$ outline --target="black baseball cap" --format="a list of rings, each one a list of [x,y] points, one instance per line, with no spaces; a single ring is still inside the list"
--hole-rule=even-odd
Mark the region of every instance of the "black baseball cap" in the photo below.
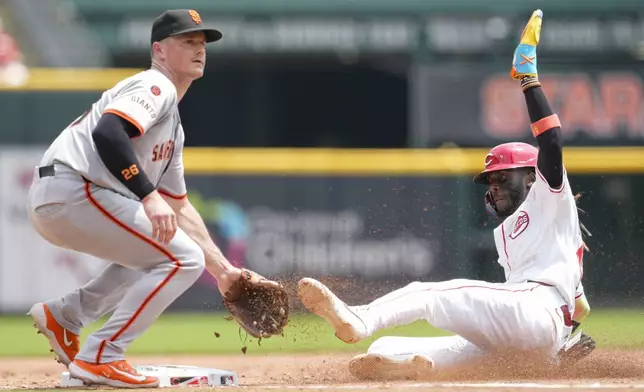
[[[151,43],[162,40],[168,37],[185,33],[200,31],[204,31],[207,43],[218,41],[222,38],[222,33],[215,29],[204,26],[202,19],[197,11],[189,9],[177,9],[166,11],[156,18],[153,24],[151,34]]]

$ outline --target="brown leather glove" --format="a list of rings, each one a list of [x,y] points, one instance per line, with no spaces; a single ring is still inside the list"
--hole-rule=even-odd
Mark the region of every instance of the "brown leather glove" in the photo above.
[[[240,279],[234,283],[224,295],[224,303],[235,320],[239,323],[241,327],[254,337],[259,338],[266,338],[276,335],[281,334],[288,321],[289,313],[289,300],[287,291],[280,283],[267,279],[256,273],[243,268]]]

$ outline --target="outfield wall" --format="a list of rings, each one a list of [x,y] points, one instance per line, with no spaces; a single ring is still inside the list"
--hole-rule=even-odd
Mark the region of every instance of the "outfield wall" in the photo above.
[[[471,184],[471,177],[480,167],[486,150],[374,150],[186,149],[185,162],[190,199],[200,211],[213,237],[231,261],[274,277],[321,276],[362,283],[360,291],[355,283],[347,286],[345,296],[353,301],[366,300],[413,280],[439,280],[459,277],[499,281],[503,279],[501,268],[497,264],[491,229],[496,223],[486,216],[482,203],[483,189]],[[589,214],[581,217],[594,235],[588,241],[592,252],[586,255],[584,284],[593,303],[642,303],[644,271],[636,255],[643,254],[644,210],[637,200],[644,189],[644,151],[636,148],[585,149],[569,148],[565,156],[573,190],[586,193],[579,203]],[[35,165],[44,151],[39,147],[0,150],[0,242],[0,312],[23,312],[34,302],[65,293],[91,279],[106,265],[104,261],[56,248],[39,238],[28,222],[24,205]],[[220,299],[211,279],[205,274],[195,286],[175,302],[173,309],[203,310],[220,307]]]
[[[179,107],[189,146],[273,147],[318,147],[322,146],[370,148],[459,146],[484,148],[507,141],[533,141],[522,91],[506,73],[506,65],[452,62],[417,65],[401,65],[398,73],[384,71],[389,67],[366,63],[352,66],[322,62],[298,62],[293,59],[281,65],[262,62],[253,67],[244,62],[222,65],[217,57],[212,66],[181,101]],[[614,59],[610,64],[599,64],[595,61],[550,64],[540,74],[540,81],[554,111],[560,116],[565,143],[569,146],[644,146],[644,74],[637,63],[624,63]],[[5,122],[0,131],[0,143],[39,145],[49,143],[63,129],[96,101],[104,90],[110,88],[119,80],[141,71],[137,68],[109,69],[51,69],[35,68],[29,70],[30,77],[24,86],[0,86],[0,114]],[[371,93],[373,86],[378,86],[378,95]]]

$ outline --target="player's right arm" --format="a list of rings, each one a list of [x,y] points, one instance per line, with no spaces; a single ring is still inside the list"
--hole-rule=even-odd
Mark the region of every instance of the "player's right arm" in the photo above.
[[[145,211],[152,224],[152,237],[163,243],[169,243],[178,228],[175,214],[158,192],[143,170],[135,153],[130,139],[141,134],[135,124],[113,113],[105,113],[101,117],[97,125],[92,132],[92,136],[97,152],[108,171],[139,198],[142,202]]]
[[[121,183],[141,200],[145,211],[152,224],[152,237],[163,243],[169,243],[176,233],[177,223],[175,214],[158,192],[144,171],[137,157],[130,139],[141,136],[151,128],[159,117],[176,100],[176,93],[165,85],[162,80],[155,81],[152,77],[135,80],[121,91],[105,108],[102,115],[92,133],[92,137],[98,154],[108,171]]]
[[[141,134],[135,125],[127,120],[119,116],[112,113],[104,113],[101,117],[97,125],[92,132],[92,136],[97,152],[108,171],[115,177],[133,193],[142,200],[151,193],[155,191],[155,187],[143,170],[132,146],[131,139]]]

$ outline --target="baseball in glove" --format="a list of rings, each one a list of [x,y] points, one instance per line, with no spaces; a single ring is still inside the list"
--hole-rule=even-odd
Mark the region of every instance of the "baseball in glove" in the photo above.
[[[250,270],[242,269],[241,277],[229,289],[224,295],[224,303],[234,319],[239,323],[242,328],[255,338],[266,338],[276,335],[281,334],[288,321],[289,311],[288,293],[280,283],[268,279]]]

